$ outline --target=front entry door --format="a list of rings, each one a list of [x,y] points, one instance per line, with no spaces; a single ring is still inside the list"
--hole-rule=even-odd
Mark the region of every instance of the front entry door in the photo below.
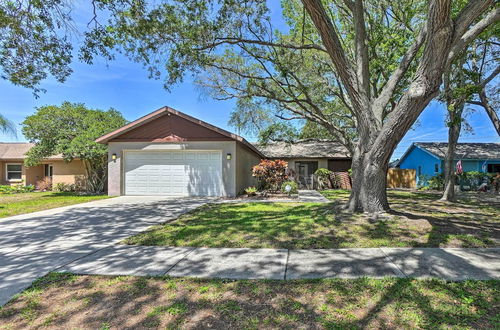
[[[314,172],[318,169],[318,161],[302,161],[296,162],[296,172],[298,176],[298,180],[299,188],[306,189],[314,189],[314,183],[313,176]]]
[[[52,178],[53,174],[53,165],[49,164],[45,164],[44,167],[44,176],[47,177]]]

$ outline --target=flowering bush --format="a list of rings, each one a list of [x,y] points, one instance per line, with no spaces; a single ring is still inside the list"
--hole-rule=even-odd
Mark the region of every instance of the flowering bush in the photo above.
[[[42,191],[51,191],[52,189],[52,179],[49,177],[45,177],[38,181],[37,181],[35,185],[37,190]]]
[[[277,191],[279,190],[283,182],[288,179],[288,173],[287,169],[288,163],[282,160],[262,160],[259,164],[254,166],[252,169],[252,175],[257,178],[261,184],[261,187],[266,190]]]

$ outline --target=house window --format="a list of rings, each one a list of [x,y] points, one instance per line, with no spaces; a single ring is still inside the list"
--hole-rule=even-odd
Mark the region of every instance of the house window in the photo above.
[[[418,175],[419,177],[422,173],[421,168],[421,166],[418,166]]]
[[[437,164],[435,164],[435,173],[438,173],[439,171],[439,165]]]
[[[21,181],[22,177],[22,164],[6,164],[6,180],[9,181]]]
[[[492,173],[500,173],[500,164],[487,164],[487,172]]]

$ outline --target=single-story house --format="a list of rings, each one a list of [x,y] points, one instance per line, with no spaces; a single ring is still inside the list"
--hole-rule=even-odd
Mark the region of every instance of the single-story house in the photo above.
[[[5,185],[19,184],[28,185],[36,185],[38,181],[48,177],[51,179],[53,184],[61,183],[72,184],[79,183],[85,177],[85,168],[83,162],[79,160],[74,160],[70,162],[65,162],[61,156],[53,156],[45,159],[40,165],[28,167],[24,165],[25,154],[34,146],[30,143],[0,143],[0,184]]]
[[[302,140],[291,143],[287,142],[274,142],[255,146],[269,159],[282,159],[287,161],[289,168],[293,169],[297,176],[297,180],[302,187],[310,188],[313,187],[313,174],[319,168],[325,168],[337,173],[347,173],[351,167],[352,160],[349,151],[342,145],[335,141],[310,139],[306,140]]]
[[[403,169],[416,169],[417,181],[421,175],[432,176],[442,173],[444,165],[444,160],[448,145],[447,143],[435,142],[426,143],[422,142],[414,142],[397,163],[396,167]],[[456,156],[455,163],[461,160],[462,166],[464,172],[473,171],[495,173],[500,173],[500,143],[458,143],[456,149]]]
[[[95,141],[108,145],[109,160],[108,167],[108,195],[149,195],[182,196],[235,196],[247,187],[257,184],[251,174],[251,168],[265,156],[253,145],[239,136],[168,107],[163,107],[116,130],[99,138]]]
[[[246,188],[257,183],[251,172],[252,167],[257,164],[264,158],[281,158],[289,161],[289,167],[296,168],[297,172],[312,173],[319,167],[343,170],[350,168],[350,158],[337,144],[330,142],[306,141],[291,145],[272,144],[264,146],[254,145],[237,135],[168,107],[163,107],[116,130],[99,138],[95,141],[108,145],[109,160],[108,167],[108,194],[113,195],[217,196],[235,196]]]

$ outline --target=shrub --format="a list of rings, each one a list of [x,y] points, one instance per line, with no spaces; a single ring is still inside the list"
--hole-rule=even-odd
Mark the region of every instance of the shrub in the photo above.
[[[428,182],[430,178],[428,175],[422,174],[423,175],[419,175],[418,186],[417,184],[417,189],[422,190],[425,186],[425,190],[428,190]]]
[[[284,181],[281,186],[281,190],[283,193],[290,194],[297,194],[298,192],[298,184],[294,181]],[[288,192],[286,191],[286,187],[288,184],[291,188],[292,189]]]
[[[35,190],[35,186],[33,185],[27,185],[25,186],[20,186],[18,192],[22,193],[26,193],[33,192]]]
[[[23,185],[0,185],[0,194],[5,194],[24,193],[33,192],[35,188],[33,185],[29,185],[25,186]]]
[[[54,191],[59,192],[74,192],[78,190],[76,186],[77,185],[71,184],[61,183],[57,183],[53,188]]]
[[[486,173],[475,171],[470,171],[468,172],[464,172],[458,176],[458,180],[462,189],[465,189],[465,187],[470,187],[467,189],[473,190],[477,190],[482,183],[487,183],[490,187],[492,179],[494,175],[490,173]]]
[[[262,160],[259,164],[254,166],[252,169],[252,175],[258,179],[260,183],[262,188],[265,190],[277,191],[281,186],[284,181],[288,179],[288,174],[287,170],[288,162],[281,160]]]
[[[328,184],[330,180],[330,176],[332,175],[332,172],[329,170],[325,168],[320,168],[316,170],[314,174],[315,176],[318,180],[319,189],[321,190],[327,188],[328,188]]]
[[[36,189],[40,191],[48,191],[52,190],[52,181],[50,177],[44,177],[44,178],[36,182]]]
[[[439,174],[438,174],[429,178],[428,182],[428,186],[430,190],[444,190],[444,175],[445,174],[441,173]]]
[[[257,188],[252,186],[253,187],[248,187],[245,189],[245,193],[249,196],[255,196],[257,192]]]

